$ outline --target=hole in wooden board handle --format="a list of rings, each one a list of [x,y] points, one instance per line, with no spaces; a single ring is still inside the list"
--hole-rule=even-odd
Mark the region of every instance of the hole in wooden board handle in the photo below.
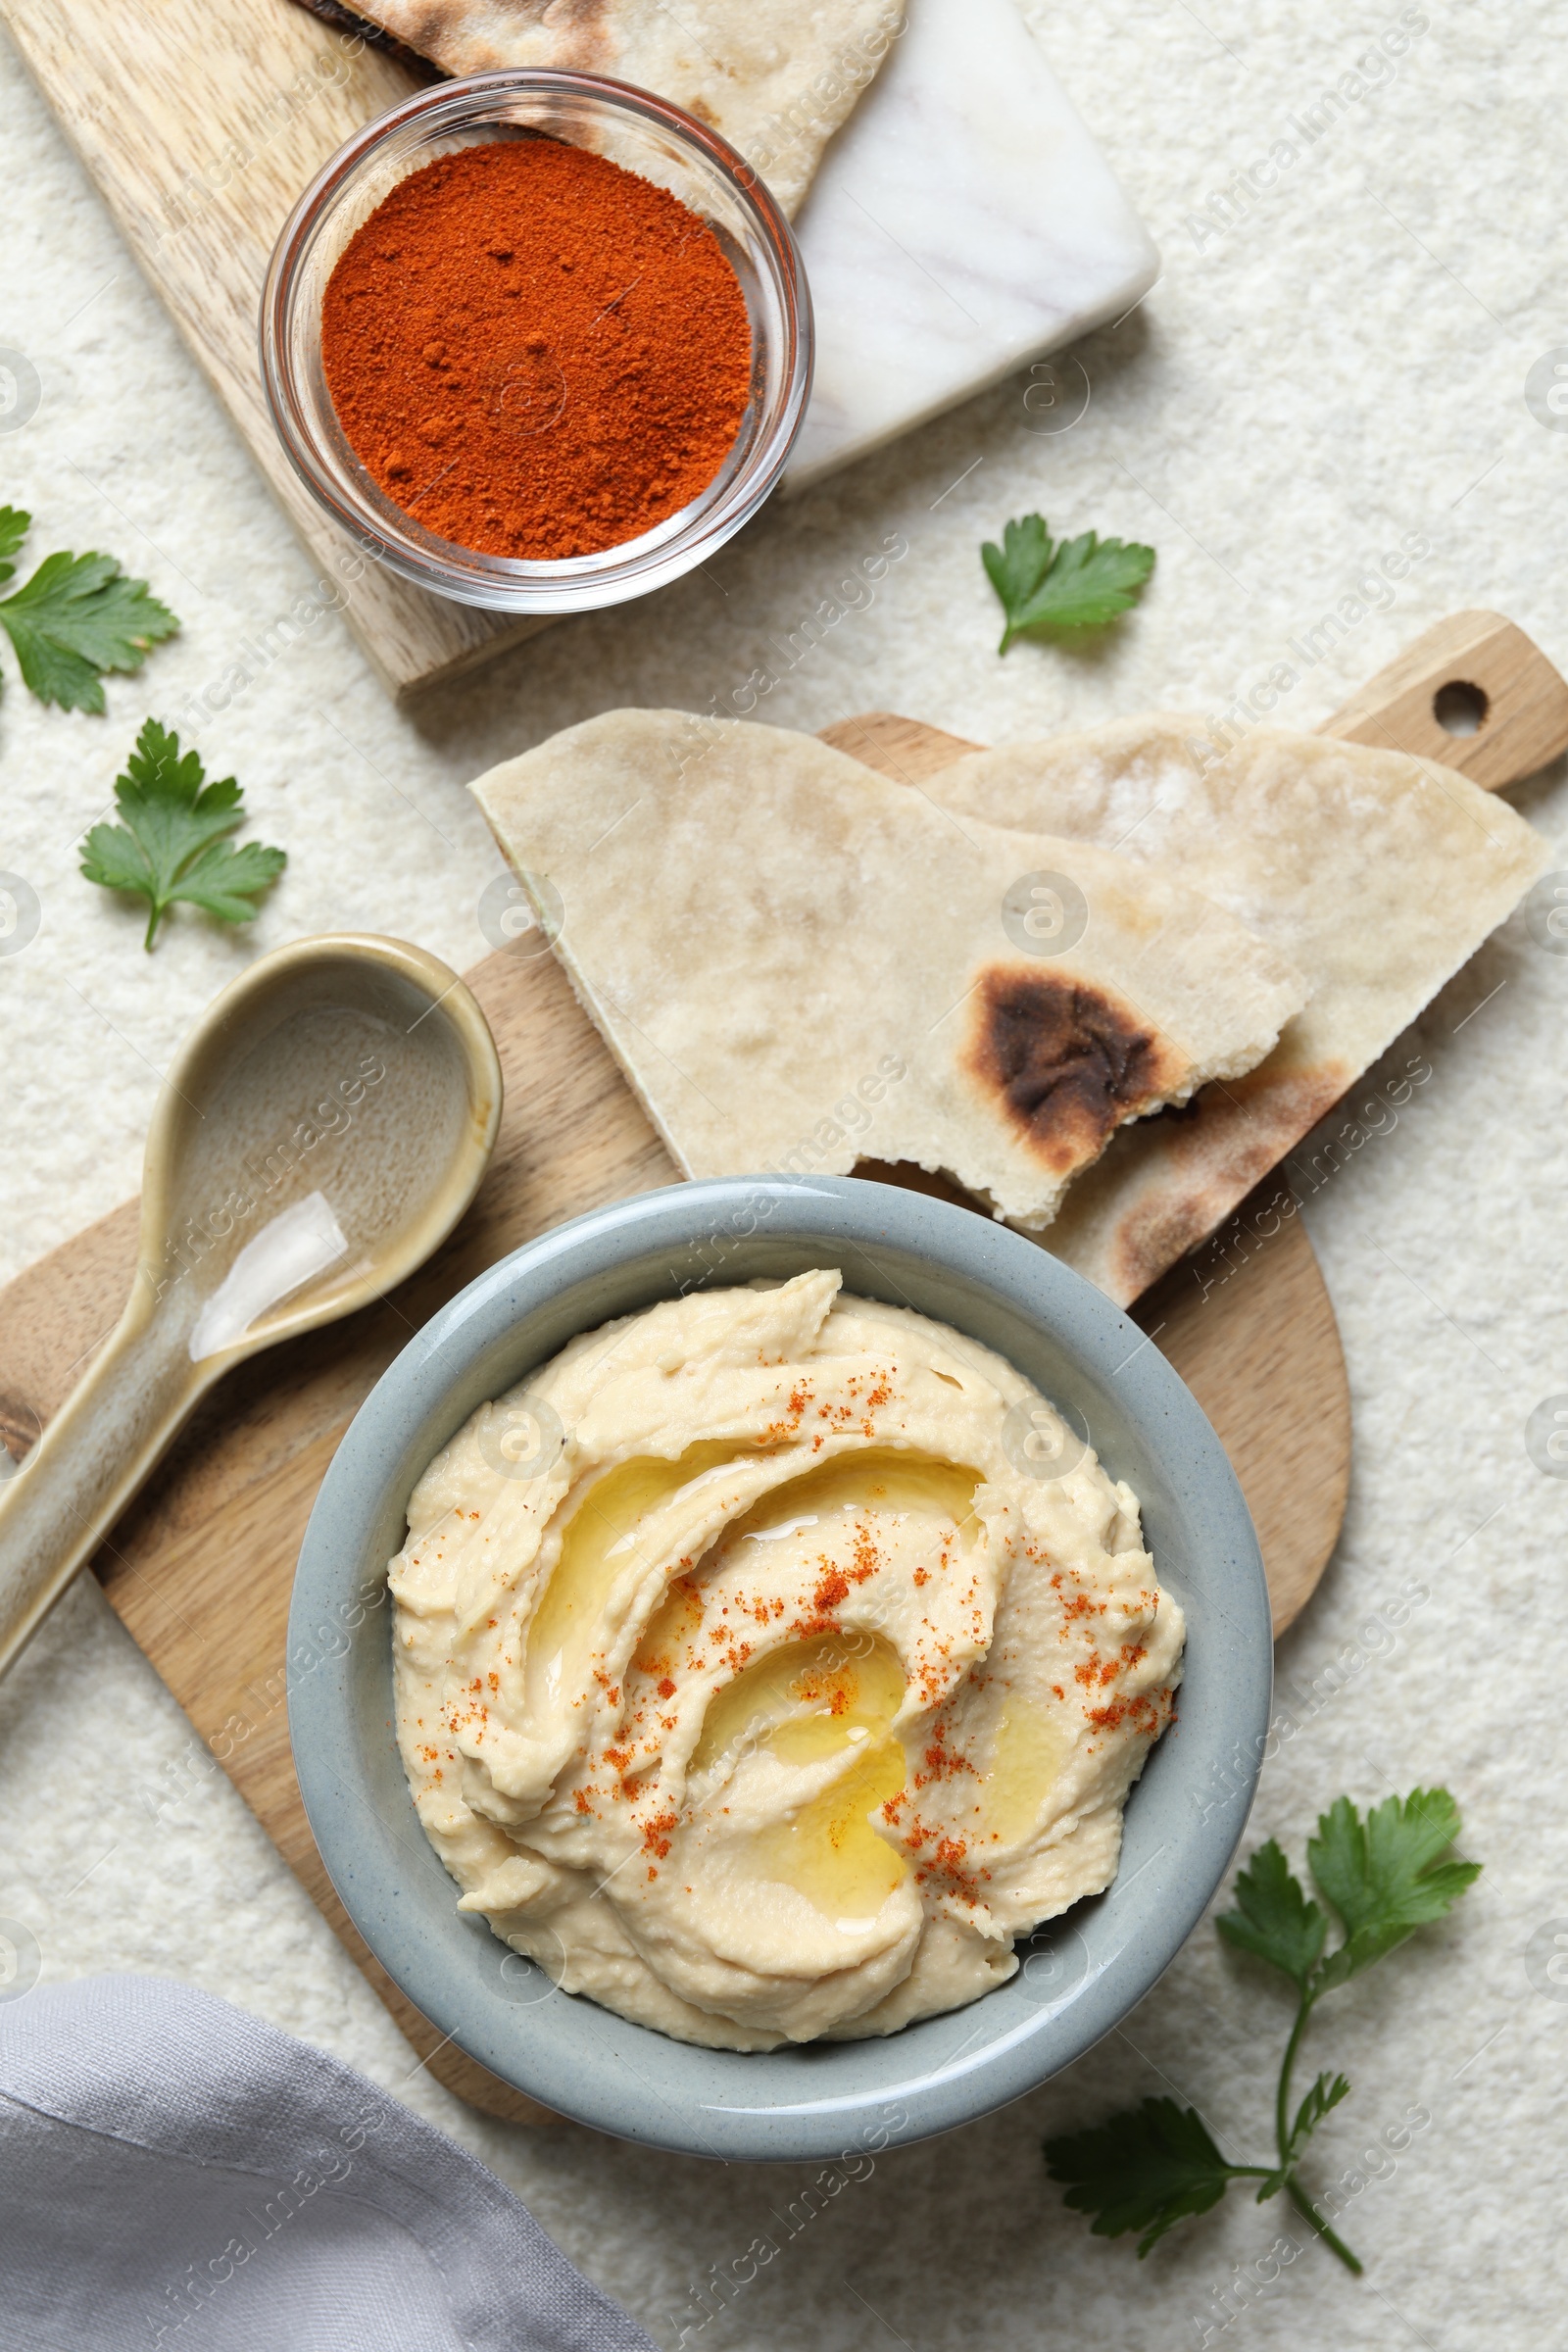
[[[1465,679],[1453,678],[1439,686],[1433,697],[1433,715],[1439,725],[1450,736],[1464,738],[1476,736],[1488,723],[1491,710],[1491,699],[1485,689]]]
[[[1523,631],[1499,613],[1478,611],[1456,614],[1434,625],[1360,689],[1320,729],[1324,734],[1445,762],[1488,790],[1519,781],[1568,751],[1568,682]]]

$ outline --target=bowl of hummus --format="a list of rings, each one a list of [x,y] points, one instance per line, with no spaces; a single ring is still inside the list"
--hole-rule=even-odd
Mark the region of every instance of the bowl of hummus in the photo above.
[[[723,2158],[820,2156],[924,2136],[989,2112],[1071,2062],[1143,1997],[1199,1919],[1241,1835],[1262,1752],[1270,1691],[1269,1606],[1254,1535],[1224,1451],[1179,1378],[1121,1311],[1033,1243],[943,1201],[864,1181],[756,1179],[683,1185],[617,1204],[546,1235],[478,1278],[407,1347],[359,1413],[325,1479],[303,1547],[290,1622],[289,1714],[301,1789],[326,1867],[361,1934],[417,2007],[491,2071],[561,2113],[635,2139]]]

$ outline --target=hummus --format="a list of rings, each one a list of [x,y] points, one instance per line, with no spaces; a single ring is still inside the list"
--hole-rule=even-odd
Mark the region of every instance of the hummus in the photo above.
[[[839,1273],[822,1269],[783,1283],[688,1296],[580,1337],[519,1390],[476,1412],[421,1478],[411,1500],[409,1543],[391,1565],[398,1739],[419,1819],[471,1911],[570,1991],[685,2040],[741,2050],[886,2033],[971,2000],[1014,1974],[1013,1940],[1112,1880],[1127,1790],[1171,1714],[1185,1628],[1142,1544],[1137,1498],[1006,1362],[920,1314],[843,1295]]]

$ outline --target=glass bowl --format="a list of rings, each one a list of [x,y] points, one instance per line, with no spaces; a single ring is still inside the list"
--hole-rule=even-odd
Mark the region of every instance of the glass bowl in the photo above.
[[[316,499],[368,555],[417,585],[462,603],[520,613],[591,610],[635,598],[679,577],[732,537],[766,499],[782,470],[804,416],[811,379],[812,332],[808,284],[789,224],[762,182],[732,146],[680,108],[631,85],[577,73],[513,69],[435,85],[369,123],[339,150],[301,197],[278,237],[262,301],[261,363],[269,408],[286,455]],[[713,481],[685,508],[636,538],[595,555],[531,562],[468,549],[431,531],[394,503],[358,458],[340,427],[321,366],[321,308],[328,278],[351,236],[402,179],[439,157],[472,145],[542,133],[593,149],[672,193],[710,225],[744,291],[754,340],[750,399],[735,442]]]

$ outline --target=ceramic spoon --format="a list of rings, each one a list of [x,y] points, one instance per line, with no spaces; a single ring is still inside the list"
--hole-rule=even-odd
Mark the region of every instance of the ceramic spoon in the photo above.
[[[156,1106],[146,1149],[136,1278],[121,1323],[15,1478],[0,1491],[0,1672],[9,1664],[138,1489],[200,1396],[232,1365],[278,1341],[346,1315],[405,1280],[446,1237],[471,1199],[491,1155],[502,1108],[502,1073],[487,1022],[466,987],[438,959],[396,940],[341,934],[299,941],[261,958],[220,995],[176,1056]]]

